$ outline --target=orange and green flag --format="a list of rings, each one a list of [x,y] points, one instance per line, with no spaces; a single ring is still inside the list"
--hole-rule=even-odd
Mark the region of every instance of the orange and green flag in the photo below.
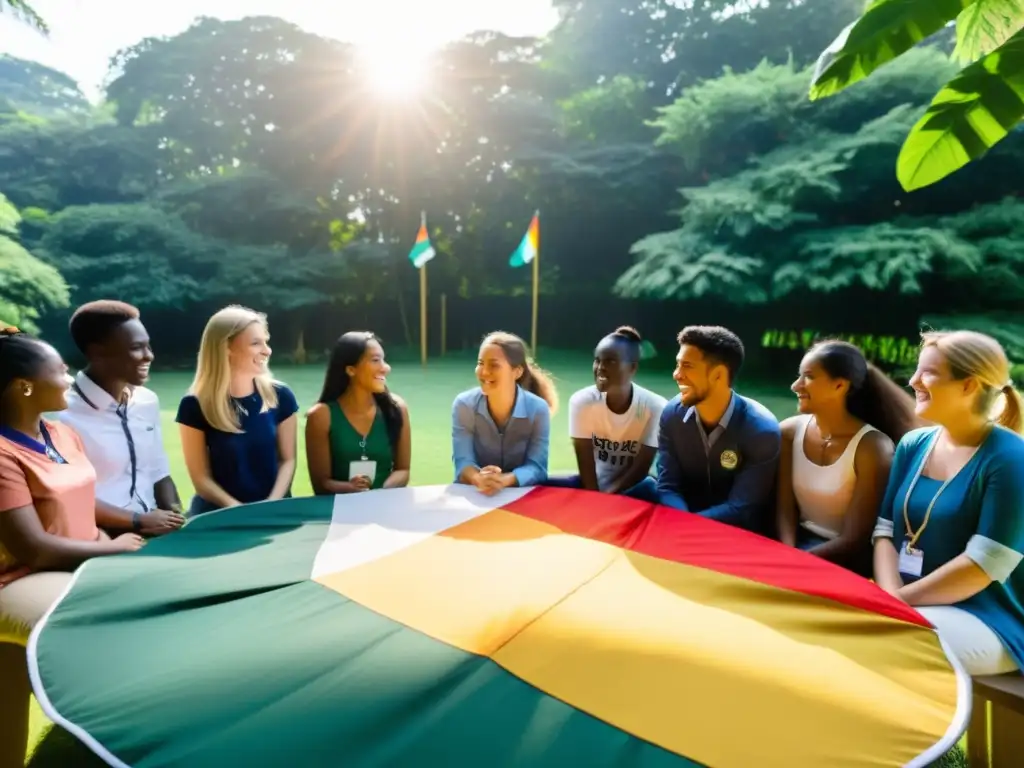
[[[509,262],[511,267],[517,267],[524,266],[530,263],[537,257],[539,250],[539,211],[534,215],[529,225],[528,229],[521,242],[511,257]]]
[[[425,213],[421,214],[421,224],[414,244],[409,254],[409,258],[413,265],[418,269],[422,267],[428,262],[435,257],[436,253],[430,241],[426,224]]]
[[[969,716],[970,682],[921,614],[860,577],[811,555],[695,515],[618,496],[555,488],[508,489],[488,499],[466,485],[379,490],[364,494],[282,500],[212,512],[131,554],[90,560],[30,638],[29,664],[34,690],[46,713],[111,766],[212,768],[227,765],[324,768],[378,765],[558,767],[747,768],[926,766],[958,742]]]

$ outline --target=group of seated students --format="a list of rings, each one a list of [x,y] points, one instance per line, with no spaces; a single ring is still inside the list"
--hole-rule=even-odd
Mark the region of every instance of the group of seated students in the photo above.
[[[798,414],[780,423],[764,406],[732,389],[745,357],[741,340],[725,327],[691,326],[681,331],[673,376],[680,393],[669,401],[633,382],[641,359],[641,337],[625,326],[599,340],[593,358],[594,384],[571,395],[568,432],[577,458],[577,473],[549,476],[550,419],[558,405],[555,385],[516,335],[496,331],[483,339],[475,369],[479,386],[457,395],[452,406],[453,480],[490,495],[505,488],[548,485],[625,495],[746,529],[874,579],[879,588],[919,609],[972,675],[1021,671],[1024,661],[1024,444],[1020,396],[1011,384],[1008,357],[995,339],[972,331],[924,334],[911,396],[845,342],[822,341],[805,353],[794,385]],[[193,383],[176,410],[182,450],[195,493],[186,516],[172,479],[161,433],[159,401],[145,386],[154,354],[136,307],[101,300],[79,307],[70,320],[70,334],[88,364],[73,378],[55,348],[14,328],[0,328],[0,680],[0,768],[21,764],[27,732],[29,687],[23,647],[31,630],[68,585],[73,569],[89,558],[138,550],[148,538],[177,530],[191,515],[289,496],[296,469],[298,404],[292,391],[269,374],[269,331],[265,315],[234,305],[214,314],[202,334]],[[386,387],[390,368],[379,340],[370,332],[347,332],[333,346],[319,400],[306,414],[305,435],[308,471],[315,494],[346,494],[406,486],[410,481],[411,431],[409,407]]]

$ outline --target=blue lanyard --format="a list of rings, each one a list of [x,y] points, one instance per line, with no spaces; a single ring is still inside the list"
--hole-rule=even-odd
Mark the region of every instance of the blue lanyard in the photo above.
[[[117,404],[115,412],[120,421],[121,427],[125,436],[129,453],[131,476],[131,485],[129,493],[130,503],[138,501],[144,512],[149,512],[149,507],[137,492],[137,459],[134,440],[129,427],[127,414],[128,404],[126,400],[122,400]],[[100,411],[99,407],[92,402],[81,389],[76,381],[72,385],[73,390],[77,393],[86,404],[96,411]]]
[[[59,464],[68,464],[67,460],[56,450],[45,424],[41,421],[39,425],[40,431],[43,437],[43,443],[21,432],[0,424],[0,436],[40,454],[46,455],[53,462]]]

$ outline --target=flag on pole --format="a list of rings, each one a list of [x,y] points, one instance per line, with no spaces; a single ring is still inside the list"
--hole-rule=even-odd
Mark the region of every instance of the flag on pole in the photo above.
[[[416,240],[408,257],[416,269],[423,267],[429,261],[435,257],[436,253],[430,242],[428,231],[426,226],[425,213],[421,213],[421,225],[418,232]]]
[[[218,768],[226,764],[316,768],[373,764],[559,768],[571,760],[587,765],[671,768],[840,765],[861,768],[929,766],[960,739],[970,715],[970,680],[923,616],[861,577],[805,553],[708,519],[621,496],[545,487],[509,488],[487,498],[466,485],[391,488],[370,493],[290,499],[213,511],[134,553],[88,560],[31,635],[27,657],[33,688],[46,714],[112,766]]]
[[[517,267],[524,266],[532,262],[536,257],[538,253],[539,239],[539,213],[535,213],[527,231],[520,244],[511,257],[509,262],[511,267]]]

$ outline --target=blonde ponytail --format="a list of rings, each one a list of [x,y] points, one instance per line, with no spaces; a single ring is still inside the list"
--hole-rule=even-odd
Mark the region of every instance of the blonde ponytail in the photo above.
[[[935,347],[943,354],[949,366],[952,377],[959,381],[973,376],[982,388],[977,401],[978,410],[1002,426],[1019,434],[1024,426],[1021,395],[1010,382],[1010,363],[1002,345],[992,337],[978,332],[962,330],[949,332],[926,332],[922,334],[922,347]],[[1000,404],[1000,393],[1003,397]]]
[[[997,417],[996,422],[1006,428],[1019,434],[1024,426],[1024,402],[1020,393],[1011,383],[1007,383],[1002,389],[1004,400],[1003,406]]]

